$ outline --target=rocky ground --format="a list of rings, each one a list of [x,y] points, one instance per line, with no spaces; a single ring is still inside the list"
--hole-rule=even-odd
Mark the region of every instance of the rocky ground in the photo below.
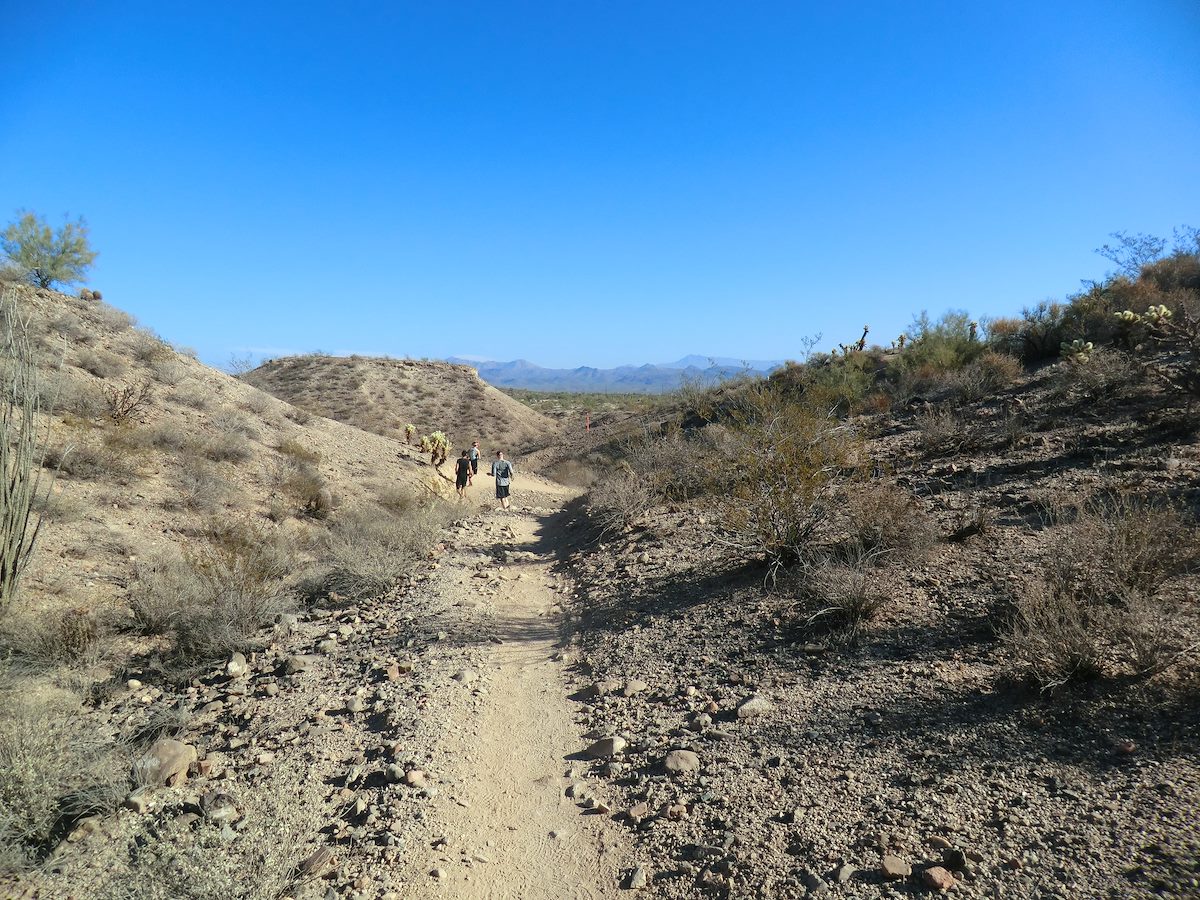
[[[479,479],[468,500],[477,509],[450,527],[430,567],[384,597],[284,617],[266,649],[199,674],[181,694],[143,684],[132,671],[124,687],[97,699],[92,719],[127,734],[157,728],[161,734],[136,763],[145,786],[130,795],[117,815],[80,822],[43,873],[11,888],[17,897],[129,896],[129,885],[153,877],[165,879],[164,892],[131,896],[177,896],[198,889],[176,862],[163,869],[138,849],[165,835],[174,847],[202,844],[206,834],[244,866],[270,864],[269,845],[290,845],[291,856],[274,864],[301,867],[307,876],[296,897],[611,897],[627,865],[622,831],[604,825],[606,806],[582,780],[584,763],[569,759],[582,747],[564,684],[560,648],[561,602],[573,591],[563,575],[550,571],[563,525],[560,509],[570,493],[531,475],[518,478],[517,505],[511,513],[492,509],[489,478]],[[293,798],[292,809],[262,802]]]
[[[886,419],[870,448],[891,463],[875,482],[904,485],[921,499],[913,517],[927,516],[939,536],[927,554],[903,555],[876,570],[873,587],[886,599],[880,617],[855,641],[830,640],[800,626],[794,580],[774,583],[715,539],[704,507],[683,504],[653,510],[624,532],[579,549],[569,568],[581,589],[575,645],[581,702],[594,735],[615,738],[620,751],[598,757],[587,774],[615,792],[616,819],[634,839],[654,896],[877,897],[948,891],[964,897],[1200,897],[1200,758],[1200,707],[1194,670],[1138,680],[1114,679],[1044,696],[1006,678],[996,636],[1011,590],[1046,557],[1043,502],[1122,481],[1193,500],[1198,450],[1175,412],[1150,409],[1138,399],[1080,416],[1074,401],[1055,396],[1049,374],[1022,390],[1031,407],[1021,440],[1003,443],[998,436],[1014,402],[1001,396],[965,412],[954,448],[929,454],[918,408]]]

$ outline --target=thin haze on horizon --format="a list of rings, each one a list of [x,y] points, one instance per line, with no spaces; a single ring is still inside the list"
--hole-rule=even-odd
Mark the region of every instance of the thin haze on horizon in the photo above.
[[[308,351],[532,361],[548,368],[665,362],[691,354],[750,359],[797,358],[804,336],[823,333],[822,348],[857,337],[864,322],[885,345],[922,310],[1005,316],[1048,296],[1063,296],[1112,267],[1093,252],[1115,230],[1169,235],[1174,225],[1200,225],[1200,7],[1187,0],[982,4],[819,3],[398,4],[225,3],[194,6],[100,1],[6,11],[8,44],[0,65],[0,224],[29,208],[58,223],[64,213],[86,216],[98,258],[91,281],[113,303],[209,362]]]

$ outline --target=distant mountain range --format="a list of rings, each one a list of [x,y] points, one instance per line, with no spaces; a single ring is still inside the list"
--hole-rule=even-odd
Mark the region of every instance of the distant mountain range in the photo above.
[[[583,366],[571,369],[546,368],[523,359],[502,362],[455,357],[447,358],[448,362],[470,366],[476,369],[483,380],[494,386],[546,391],[589,392],[661,393],[676,389],[684,382],[715,383],[747,371],[754,374],[765,374],[784,364],[779,360],[740,360],[732,358],[689,355],[670,363],[619,366],[615,368],[603,369]]]

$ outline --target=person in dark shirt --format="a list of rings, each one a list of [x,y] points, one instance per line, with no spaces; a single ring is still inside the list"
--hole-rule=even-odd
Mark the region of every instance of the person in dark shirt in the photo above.
[[[467,450],[463,450],[460,457],[456,463],[456,490],[460,499],[465,498],[465,491],[472,475],[470,462]]]

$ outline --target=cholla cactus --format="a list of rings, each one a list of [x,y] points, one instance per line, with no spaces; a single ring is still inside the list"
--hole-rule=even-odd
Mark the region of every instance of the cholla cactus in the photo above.
[[[969,324],[969,340],[973,342],[977,339],[978,325],[978,321],[971,321]]]
[[[896,340],[896,344],[899,350],[903,350],[908,339],[907,334],[901,333]]]
[[[444,433],[440,431],[435,431],[429,437],[430,444],[431,462],[435,467],[441,465],[446,461],[451,445],[448,439]]]
[[[430,436],[426,435],[421,436],[419,444],[421,452],[426,453],[432,452],[433,445]]]
[[[1155,325],[1164,324],[1173,317],[1172,311],[1164,305],[1160,305],[1154,306],[1150,306],[1146,311],[1143,318],[1153,326]]]
[[[410,423],[405,425],[404,430],[406,442],[412,443],[413,437],[416,431],[415,425]]]
[[[1064,360],[1073,364],[1082,364],[1087,362],[1095,348],[1093,342],[1076,339],[1069,342],[1063,341],[1060,345],[1060,353]]]
[[[860,338],[854,346],[855,350],[862,352],[865,348],[866,339],[869,332],[869,325],[863,325],[863,332]]]

